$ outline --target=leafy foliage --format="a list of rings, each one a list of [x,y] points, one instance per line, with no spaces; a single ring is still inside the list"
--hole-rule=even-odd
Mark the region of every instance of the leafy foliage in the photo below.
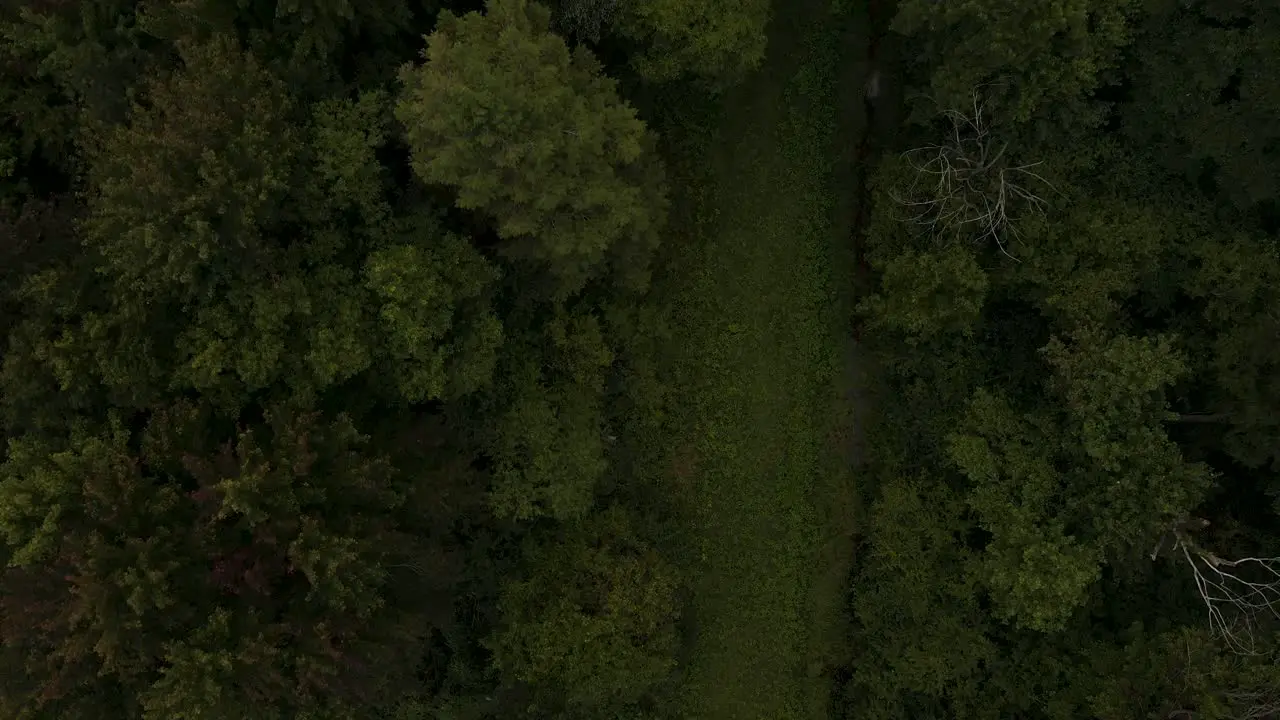
[[[1244,632],[1203,615],[1233,598],[1204,580],[1229,571],[1262,599],[1275,578],[1239,569],[1265,566],[1276,553],[1274,484],[1260,471],[1274,463],[1270,362],[1263,353],[1273,328],[1274,218],[1264,176],[1271,136],[1245,116],[1266,103],[1248,66],[1270,51],[1269,11],[1250,3],[1156,3],[1097,6],[1059,3],[1024,19],[977,4],[901,4],[894,26],[922,49],[914,86],[954,109],[970,93],[1004,123],[990,135],[994,147],[1036,164],[1056,189],[1043,211],[1020,219],[1015,241],[995,247],[946,242],[903,223],[903,198],[893,194],[960,156],[939,154],[983,129],[923,123],[903,133],[903,156],[883,160],[871,180],[866,245],[876,284],[862,308],[889,387],[867,463],[874,476],[865,540],[868,553],[854,577],[853,674],[844,692],[845,717],[1068,718],[1268,717],[1276,711],[1273,622],[1264,617],[1249,628],[1257,655],[1245,655],[1223,634]],[[1269,614],[1267,600],[1240,606]],[[930,167],[911,159],[941,157]]]
[[[929,0],[908,0],[900,4],[893,22],[894,31],[919,38],[930,77],[929,85],[940,108],[966,107],[971,91],[987,82],[996,84],[998,113],[1022,122],[1038,114],[1062,117],[1069,123],[1090,122],[1097,119],[1083,101],[1120,61],[1120,51],[1130,40],[1129,18],[1133,2],[1091,2],[1087,0],[1047,0],[1010,6],[990,0],[971,0],[955,3],[936,3]]]
[[[443,397],[457,397],[479,389],[491,376],[502,337],[501,323],[491,314],[467,315],[468,331],[452,340],[455,309],[481,296],[494,274],[481,256],[457,236],[445,235],[436,247],[427,248],[406,244],[390,246],[370,254],[365,267],[366,282],[380,306],[379,319],[386,332],[390,360],[398,371],[401,394],[410,402]]]
[[[617,507],[593,517],[563,542],[547,547],[532,547],[527,556],[527,579],[508,585],[501,602],[504,626],[492,640],[497,667],[520,681],[556,690],[569,706],[607,707],[611,704],[634,702],[674,668],[677,579],[653,551],[640,543]]]
[[[778,5],[759,0],[558,0],[552,9],[526,0],[14,0],[0,7],[0,697],[0,716],[23,720],[644,718],[819,714],[829,674],[841,716],[864,718],[1265,718],[1280,714],[1278,528],[1277,228],[1277,7],[1257,0],[941,2],[854,3]],[[839,388],[854,421],[827,418],[846,310],[862,319]],[[843,271],[846,234],[827,230],[854,216],[859,298],[845,298],[826,278]],[[833,638],[835,579],[853,556],[846,637]],[[884,91],[856,114],[864,67]],[[835,457],[856,460],[858,504]]]
[[[1280,190],[1274,183],[1278,140],[1274,125],[1268,121],[1280,106],[1280,95],[1267,78],[1279,51],[1272,29],[1280,16],[1272,4],[1255,2],[1200,2],[1180,4],[1161,2],[1148,14],[1138,36],[1137,59],[1130,70],[1135,89],[1135,101],[1126,105],[1123,112],[1125,134],[1136,144],[1147,148],[1161,163],[1195,181],[1203,178],[1213,183],[1217,193],[1233,205],[1248,209],[1260,203],[1273,203]]]
[[[326,710],[372,700],[381,689],[411,681],[412,662],[389,675],[383,662],[396,656],[402,663],[424,625],[415,611],[387,606],[381,592],[391,560],[413,554],[413,540],[388,523],[386,515],[404,502],[405,489],[385,460],[367,453],[363,437],[343,415],[328,420],[282,407],[269,409],[260,428],[245,428],[219,445],[210,442],[208,411],[181,401],[153,416],[140,436],[134,436],[117,420],[99,429],[83,423],[61,444],[28,437],[12,441],[3,470],[3,531],[14,568],[52,568],[69,589],[61,606],[26,609],[8,605],[9,622],[27,617],[30,630],[14,639],[40,646],[55,641],[41,705],[58,699],[57,687],[94,671],[108,679],[148,717],[231,717],[247,704],[266,717],[278,717],[289,707]]]
[[[485,226],[462,220],[406,176],[411,159],[399,136],[389,82],[406,56],[394,57],[407,4],[291,3],[157,3],[124,10],[89,2],[79,19],[54,2],[5,17],[3,94],[16,102],[3,124],[1,316],[6,322],[1,363],[0,555],[7,563],[0,600],[0,713],[14,717],[258,718],[384,716],[481,704],[501,683],[480,640],[495,630],[511,554],[538,518],[588,521],[606,459],[604,383],[613,341],[596,319],[596,297],[543,317],[522,263],[492,258]],[[529,243],[547,247],[582,234],[551,232],[586,207],[608,233],[568,288],[575,289],[612,259],[617,281],[644,276],[640,261],[655,242],[665,200],[647,132],[588,55],[575,60],[543,24],[535,42],[560,51],[551,66],[589,139],[569,169],[583,176],[556,200],[539,166],[528,166]],[[616,685],[641,666],[647,683],[574,700],[581,713],[623,694],[633,706],[672,666],[676,581],[638,531],[620,529],[613,556],[632,565],[580,571],[654,570],[614,577],[616,637],[598,651]],[[389,42],[352,73],[342,55],[356,36]],[[596,181],[612,183],[614,198],[555,213]],[[655,641],[611,660],[633,631],[653,632]],[[95,29],[111,8],[124,18],[112,34]],[[545,534],[537,551],[555,556],[561,540]],[[509,697],[499,714],[524,712],[520,697]],[[556,672],[592,674],[568,657]],[[599,153],[612,153],[620,168],[599,163]],[[352,88],[341,76],[376,79]],[[120,70],[106,85],[93,72]]]
[[[924,341],[936,335],[951,332],[968,333],[980,314],[987,284],[987,278],[971,253],[962,247],[953,245],[935,253],[907,251],[891,259],[883,269],[883,292],[873,295],[864,302],[862,310],[871,317],[874,326],[901,332],[909,338],[908,342]]]
[[[513,388],[509,403],[496,425],[491,448],[495,463],[492,499],[498,515],[524,521],[545,515],[561,520],[581,519],[591,510],[597,484],[607,469],[603,398],[605,372],[614,360],[595,315],[572,314],[561,309],[546,327],[550,348],[541,354],[549,372],[543,372],[529,362],[519,362],[509,376],[520,381]]]
[[[601,38],[602,32],[615,23],[623,2],[622,0],[567,0],[561,4],[558,20],[558,24],[567,30],[567,34],[598,42]]]
[[[7,4],[0,14],[0,107],[4,107],[0,133],[16,171],[20,162],[23,172],[14,175],[31,177],[28,162],[36,155],[69,173],[75,170],[74,154],[81,114],[100,121],[118,120],[127,109],[127,95],[148,67],[165,64],[145,51],[132,0],[95,0],[83,3],[52,2],[45,0],[25,0]]]
[[[737,81],[761,64],[767,44],[765,29],[770,17],[770,5],[762,0],[732,0],[721,2],[710,0],[639,0],[630,4],[619,23],[622,35],[645,43],[647,49],[633,60],[639,73],[650,80],[665,81],[691,75],[717,87]]]
[[[400,76],[405,88],[396,110],[414,154],[414,170],[425,182],[456,186],[459,207],[480,210],[493,217],[511,255],[540,261],[564,278],[567,289],[576,290],[606,257],[610,246],[626,238],[648,238],[662,223],[666,200],[653,180],[651,140],[634,110],[618,98],[614,81],[601,76],[599,64],[584,47],[570,53],[563,40],[549,32],[550,10],[523,0],[492,0],[485,15],[474,12],[460,18],[445,11],[424,52],[425,66],[405,69]]]

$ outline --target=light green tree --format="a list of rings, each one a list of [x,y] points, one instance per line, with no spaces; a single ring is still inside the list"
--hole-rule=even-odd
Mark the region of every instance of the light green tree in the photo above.
[[[541,262],[564,281],[565,290],[575,290],[600,267],[612,245],[625,238],[652,237],[664,220],[665,204],[648,133],[635,111],[617,96],[616,83],[601,74],[599,64],[584,47],[571,53],[561,38],[549,31],[550,10],[525,0],[491,0],[485,14],[471,13],[461,17],[443,11],[423,54],[426,64],[402,70],[403,89],[396,111],[412,150],[414,171],[425,182],[456,187],[458,207],[478,210],[493,218],[510,256]]]
[[[389,246],[368,256],[364,278],[378,307],[378,322],[385,333],[389,367],[394,369],[402,397],[411,402],[464,395],[484,385],[493,373],[497,349],[502,341],[502,323],[478,300],[496,275],[473,247],[455,235],[445,234],[430,246],[403,244]]]
[[[1145,548],[1201,502],[1213,479],[1207,467],[1186,460],[1163,426],[1169,415],[1163,393],[1186,369],[1166,338],[1109,337],[1095,331],[1082,331],[1068,343],[1055,338],[1044,351],[1053,371],[1048,386],[1055,404],[1021,412],[1001,393],[978,390],[960,429],[949,437],[950,459],[970,483],[967,499],[983,528],[994,538],[983,559],[993,597],[1003,605],[1001,613],[1019,625],[1046,631],[1059,629],[1085,601],[1087,587],[1097,578],[1100,565],[1141,562]]]

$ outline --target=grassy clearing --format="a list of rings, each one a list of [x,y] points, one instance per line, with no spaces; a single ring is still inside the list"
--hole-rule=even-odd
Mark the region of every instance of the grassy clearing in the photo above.
[[[686,222],[677,228],[672,320],[679,440],[671,450],[671,476],[688,501],[688,570],[694,584],[691,612],[694,630],[682,684],[681,714],[691,720],[825,718],[829,687],[825,672],[839,658],[840,618],[848,556],[852,495],[846,446],[848,420],[842,386],[847,331],[847,206],[853,198],[838,148],[846,129],[837,120],[837,67],[846,49],[823,0],[789,5],[772,30],[769,60],[758,74],[724,98],[714,130],[699,141],[691,137],[683,162],[699,171],[676,178],[675,194]]]

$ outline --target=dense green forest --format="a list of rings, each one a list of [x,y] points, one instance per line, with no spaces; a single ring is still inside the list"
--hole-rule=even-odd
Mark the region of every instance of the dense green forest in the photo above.
[[[20,720],[1004,720],[1264,720],[1280,714],[1280,5],[1260,0],[105,0],[8,0],[0,5],[0,718]]]

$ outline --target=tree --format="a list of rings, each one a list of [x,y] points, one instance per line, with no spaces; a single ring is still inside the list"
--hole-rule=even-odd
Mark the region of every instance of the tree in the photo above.
[[[335,72],[341,51],[377,54],[381,47],[408,29],[413,18],[413,4],[402,0],[370,0],[363,2],[348,0],[284,0],[276,3],[250,2],[227,3],[220,0],[178,0],[170,2],[144,2],[139,23],[153,36],[176,42],[184,38],[201,38],[211,34],[243,34],[248,48],[286,74],[306,81],[325,80]],[[359,47],[362,39],[367,47]]]
[[[412,25],[431,27],[437,3],[400,0],[24,0],[0,8],[0,576],[0,716],[29,720],[414,718],[454,711],[469,716],[653,717],[648,695],[674,666],[677,575],[622,514],[598,511],[630,478],[612,464],[613,413],[626,387],[604,387],[614,365],[615,328],[600,321],[603,305],[632,310],[666,207],[653,139],[594,59],[551,34],[542,8],[499,0],[489,16],[446,17],[435,39],[449,52],[416,74],[460,81],[412,109],[437,113],[436,131],[451,135],[473,110],[496,96],[518,113],[490,115],[470,136],[514,142],[507,166],[480,144],[454,170],[459,188],[488,173],[498,189],[473,213],[450,206],[448,193],[414,179],[391,85]]]
[[[1193,577],[1197,591],[1208,613],[1209,631],[1232,651],[1243,654],[1259,654],[1260,637],[1274,620],[1280,620],[1280,557],[1249,557],[1234,559],[1224,559],[1196,544],[1185,531],[1174,531],[1175,552],[1181,555]]]
[[[958,540],[969,528],[961,498],[938,479],[890,478],[878,488],[877,496],[870,510],[864,562],[853,587],[853,612],[857,622],[853,640],[862,657],[853,667],[854,678],[848,690],[851,716],[880,718],[907,717],[909,703],[923,694],[939,700],[962,697],[970,693],[996,649],[986,637],[988,622],[979,609],[974,576],[966,571],[973,554]]]
[[[626,238],[651,238],[663,221],[666,200],[655,176],[650,137],[634,110],[618,98],[615,83],[600,74],[600,65],[584,47],[571,54],[561,38],[549,32],[550,11],[539,5],[521,0],[491,0],[486,14],[472,13],[459,17],[444,11],[424,50],[425,66],[404,68],[400,76],[404,87],[396,112],[412,150],[414,171],[424,182],[456,186],[458,207],[479,210],[494,218],[509,256],[538,261],[563,279],[564,289],[572,293],[594,273],[612,245]]]
[[[490,380],[496,361],[496,351],[502,340],[502,324],[480,301],[487,285],[495,279],[493,271],[472,247],[456,235],[446,234],[435,245],[403,244],[382,248],[369,256],[365,269],[366,284],[372,291],[373,301],[381,304],[377,314],[387,340],[387,366],[395,372],[401,396],[411,403],[440,398],[455,398],[479,389]]]
[[[375,152],[385,142],[386,98],[380,93],[320,102],[307,117],[277,79],[223,36],[202,44],[183,43],[184,68],[150,83],[146,105],[137,105],[127,125],[97,127],[90,155],[89,213],[83,227],[87,250],[57,274],[43,276],[48,289],[26,289],[28,302],[48,304],[47,318],[31,316],[29,348],[12,359],[45,367],[65,389],[87,394],[101,384],[116,405],[142,407],[154,402],[170,387],[199,390],[231,410],[283,380],[298,395],[315,394],[376,368],[401,381],[392,391],[410,403],[473,391],[488,381],[502,330],[488,307],[488,286],[498,277],[464,240],[441,229],[438,213],[420,205],[395,211]],[[177,323],[170,309],[177,307],[187,318]]]
[[[292,309],[306,302],[307,288],[290,268],[289,251],[274,240],[297,220],[291,190],[302,185],[304,138],[297,128],[294,101],[282,84],[224,35],[204,43],[182,42],[183,67],[149,82],[146,105],[136,104],[127,125],[94,125],[88,143],[89,215],[82,228],[87,261],[107,282],[63,320],[67,329],[45,349],[64,385],[82,387],[96,378],[110,390],[115,405],[138,406],[153,402],[169,382],[222,394],[220,402],[232,407],[276,377],[284,358],[286,339],[279,336]],[[195,320],[181,327],[156,315],[160,307],[180,307]],[[325,284],[331,290],[340,277],[331,271]],[[350,322],[332,327],[355,331]],[[313,245],[316,261],[326,257]],[[295,377],[309,381],[310,371]]]
[[[1077,200],[1051,217],[1025,224],[1018,254],[1020,262],[1010,272],[1009,282],[1027,283],[1026,298],[1057,327],[1069,332],[1080,327],[1124,328],[1129,326],[1128,308],[1140,297],[1166,303],[1165,297],[1184,279],[1174,271],[1183,264],[1179,259],[1196,241],[1202,229],[1195,217],[1172,204],[1161,205],[1122,194],[1116,198]],[[1163,307],[1151,306],[1150,312],[1165,312]]]
[[[1280,58],[1272,30],[1280,15],[1270,2],[1205,2],[1186,3],[1156,2],[1138,30],[1128,73],[1134,97],[1122,107],[1123,131],[1133,145],[1146,148],[1158,162],[1193,183],[1208,184],[1215,194],[1242,211],[1255,211],[1260,204],[1273,207],[1280,188],[1276,180],[1280,151],[1276,150],[1280,135],[1269,118],[1280,112],[1280,94],[1269,80],[1270,69]]]
[[[968,500],[981,525],[992,537],[981,557],[981,572],[997,604],[996,614],[1020,626],[1047,632],[1060,629],[1084,601],[1090,585],[1097,579],[1101,550],[1081,543],[1065,531],[1077,519],[1053,514],[1054,502],[1070,482],[1056,470],[1050,442],[1053,430],[1031,418],[1022,421],[1003,400],[980,390],[973,399],[968,427],[977,427],[976,435],[956,435],[951,438],[949,455],[972,484]]]
[[[558,23],[570,34],[594,42],[598,42],[603,31],[615,22],[623,4],[622,0],[565,0],[560,5]]]
[[[367,236],[368,241],[376,240],[379,233],[385,231],[393,209],[388,199],[388,173],[376,154],[386,145],[391,133],[391,99],[385,89],[360,93],[356,98],[336,97],[319,101],[312,106],[310,125],[310,144],[315,160],[316,183],[307,195],[313,205],[306,210],[308,216],[333,219]]]
[[[620,34],[644,44],[645,48],[633,61],[639,73],[650,81],[668,81],[690,76],[717,88],[736,83],[760,64],[764,57],[767,41],[765,32],[770,16],[770,4],[764,0],[733,0],[718,2],[714,0],[639,0],[628,5],[619,22]]]
[[[1123,564],[1138,559],[1132,549],[1159,536],[1173,519],[1186,514],[1202,500],[1212,477],[1206,466],[1185,461],[1162,427],[1167,415],[1161,390],[1186,370],[1165,339],[1114,337],[1083,330],[1070,345],[1054,338],[1044,351],[1054,372],[1048,385],[1061,410],[1046,408],[1027,413],[1017,412],[1007,398],[983,390],[975,394],[963,430],[950,438],[951,459],[970,482],[969,501],[984,528],[993,538],[985,553],[993,596],[1005,600],[1001,612],[1025,626],[1046,631],[1058,629],[1084,601],[1102,563]]]
[[[570,385],[548,388],[535,385],[506,411],[499,425],[493,500],[497,514],[527,521],[542,515],[565,519],[584,516],[591,508],[596,484],[606,468],[598,399],[587,390]]]
[[[543,545],[531,544],[526,550],[524,578],[505,587],[501,603],[503,625],[489,642],[495,654],[495,665],[511,679],[553,692],[572,708],[600,708],[636,701],[672,671],[678,641],[675,629],[677,577],[635,534],[622,510],[614,506],[573,527],[565,538]]]
[[[998,0],[968,0],[956,3],[937,3],[930,0],[906,0],[900,4],[892,26],[895,31],[914,38],[925,51],[920,60],[938,107],[966,107],[972,89],[996,80],[993,109],[1000,119],[1023,123],[1038,115],[1068,126],[1095,125],[1102,117],[1087,97],[1119,63],[1121,50],[1129,41],[1132,3],[1100,0],[1040,0],[1011,7]]]
[[[1203,339],[1204,353],[1197,366],[1207,388],[1203,405],[1192,409],[1204,413],[1227,430],[1224,448],[1236,461],[1247,467],[1274,467],[1280,460],[1276,442],[1280,435],[1280,420],[1272,410],[1280,399],[1280,365],[1266,349],[1280,327],[1275,311],[1280,273],[1280,258],[1270,240],[1245,232],[1204,233],[1200,242],[1188,251],[1189,261],[1196,270],[1184,285],[1186,294],[1203,304],[1200,315],[1191,320]]]
[[[879,479],[852,588],[856,613],[844,717],[1073,718],[1267,718],[1277,713],[1275,650],[1280,565],[1276,563],[1275,402],[1276,277],[1273,127],[1262,122],[1275,95],[1262,70],[1276,50],[1276,11],[1266,3],[1204,0],[1133,3],[1047,2],[1014,10],[988,2],[935,3],[900,2],[896,26],[921,54],[914,73],[947,108],[988,82],[980,112],[967,111],[955,122],[908,129],[907,153],[885,158],[871,181],[865,255],[876,274],[865,343],[880,354],[886,388],[874,415],[866,463]],[[1005,218],[1006,241],[967,245],[976,218]],[[1036,194],[1018,213],[992,213],[1013,184]],[[926,230],[949,219],[957,226],[942,240]],[[1015,169],[1028,162],[1052,186]],[[933,109],[920,104],[915,118],[930,121]]]
[[[1202,629],[1180,628],[1166,631],[1141,633],[1105,653],[1110,656],[1100,664],[1112,671],[1091,678],[1089,712],[1101,720],[1125,720],[1138,717],[1175,718],[1203,717],[1218,720],[1261,720],[1275,714],[1280,705],[1277,689],[1280,685],[1274,654],[1245,658],[1225,651],[1218,641]]]
[[[947,333],[969,333],[980,316],[988,279],[971,252],[961,245],[951,245],[934,252],[916,252],[908,248],[882,266],[881,290],[864,301],[859,309],[870,317],[871,327],[888,329],[905,334],[907,343],[927,342],[935,336]]]
[[[225,290],[227,284],[277,264],[278,252],[264,235],[287,219],[289,189],[300,181],[296,160],[301,140],[291,118],[294,103],[284,86],[226,36],[219,36],[207,43],[182,43],[183,69],[150,84],[146,106],[136,107],[127,126],[104,128],[96,132],[89,159],[92,216],[86,226],[86,242],[103,257],[103,269],[119,277],[122,288],[149,294],[168,292],[180,303]]]
[[[560,520],[582,519],[592,508],[597,483],[608,468],[603,425],[604,373],[614,359],[595,315],[560,310],[545,327],[547,339],[540,352],[535,348],[504,374],[510,385],[503,410],[489,443],[495,463],[492,499],[496,514],[521,521],[547,516]],[[529,360],[528,356],[542,359],[546,372]]]
[[[247,427],[224,441],[209,409],[179,401],[153,415],[140,435],[131,434],[118,419],[104,427],[82,422],[67,439],[15,438],[0,471],[0,528],[13,568],[56,571],[56,592],[45,606],[4,605],[6,628],[24,618],[32,624],[6,641],[28,643],[45,675],[36,675],[37,691],[19,702],[29,712],[55,701],[69,673],[95,672],[108,680],[148,718],[190,717],[229,718],[250,710],[262,718],[286,717],[300,711],[324,712],[368,704],[384,691],[409,687],[424,624],[419,610],[388,605],[385,590],[390,565],[414,558],[416,541],[397,529],[393,513],[405,500],[406,485],[386,459],[366,453],[366,440],[345,416],[326,417],[281,406],[267,409],[263,426]]]
[[[120,120],[128,108],[126,96],[150,67],[164,64],[159,57],[143,50],[143,34],[137,24],[135,3],[131,0],[87,0],[76,4],[44,0],[21,0],[0,8],[0,109],[0,137],[9,136],[11,160],[23,165],[38,153],[42,160],[71,177],[79,169],[74,154],[82,117],[105,122]]]

